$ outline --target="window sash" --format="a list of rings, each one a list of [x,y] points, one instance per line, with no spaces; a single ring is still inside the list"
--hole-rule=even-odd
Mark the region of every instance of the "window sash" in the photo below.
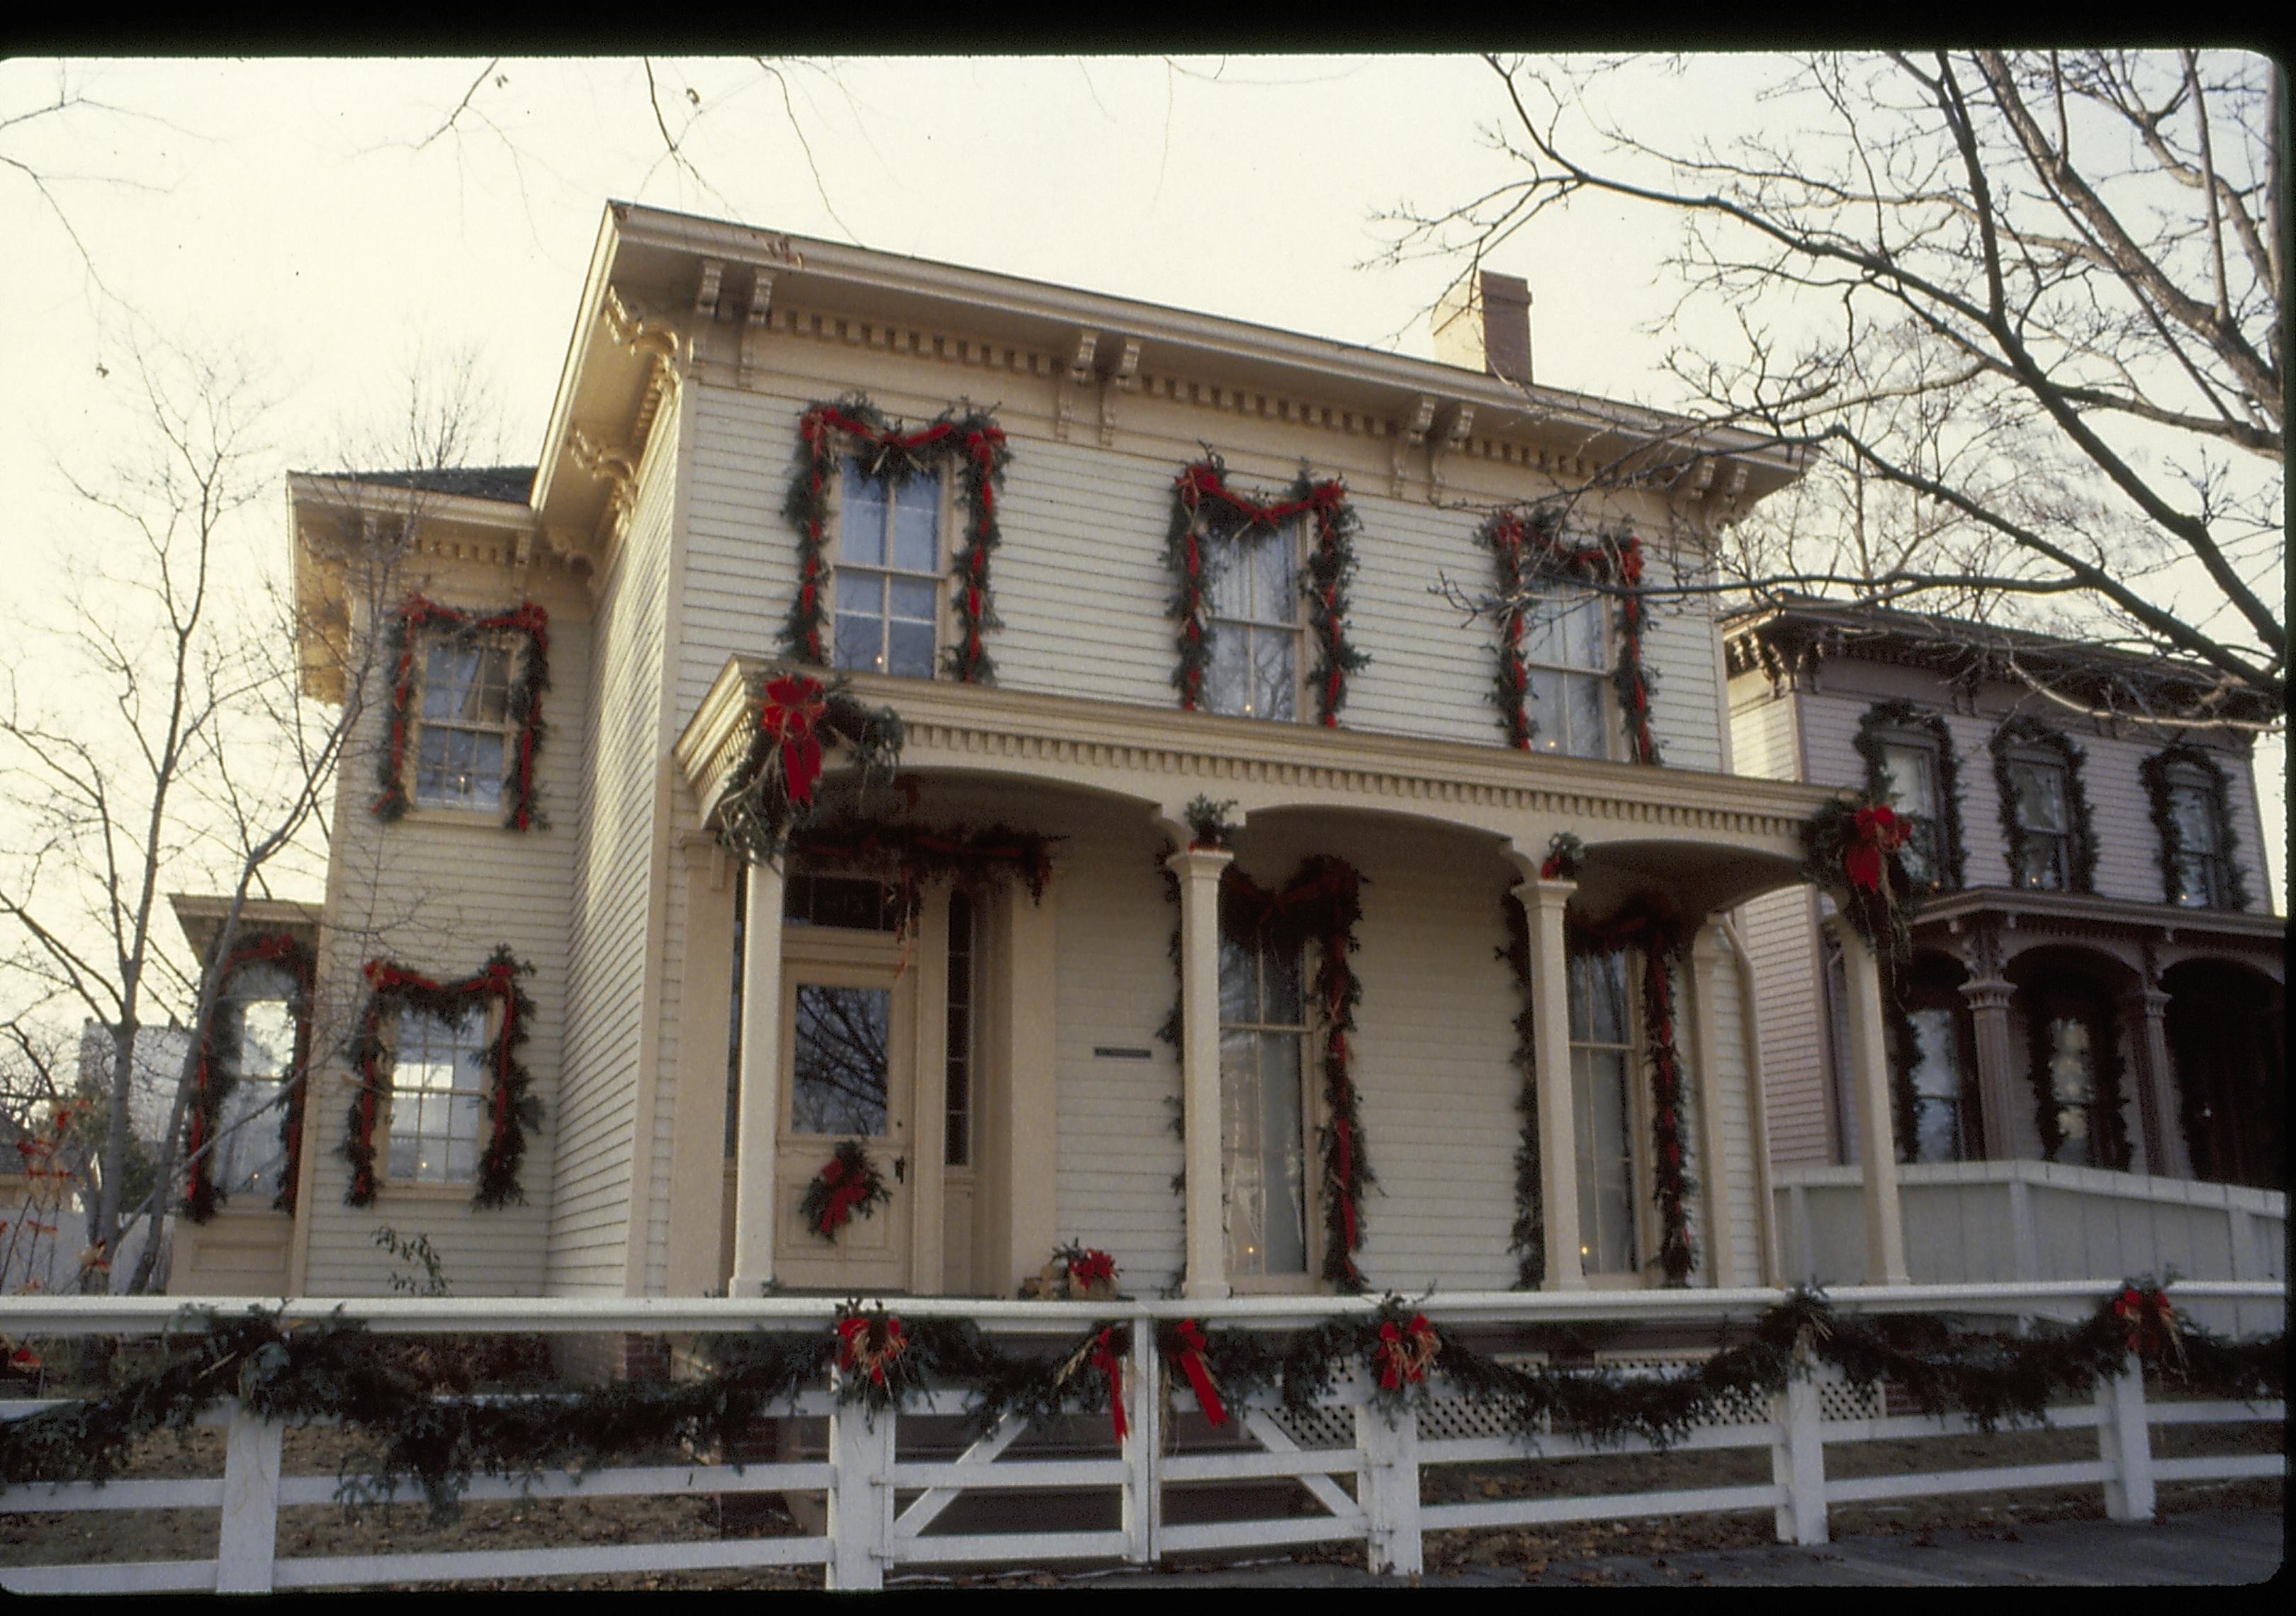
[[[1304,1277],[1308,1274],[1312,1187],[1308,1173],[1307,1069],[1308,1035],[1301,963],[1297,952],[1224,935],[1221,948],[1221,1127],[1227,1271],[1242,1278]]]
[[[865,475],[850,457],[844,462],[840,488],[838,560],[833,574],[832,666],[838,669],[930,678],[935,671],[940,604],[942,475],[937,471],[919,475],[898,488]]]
[[[473,644],[439,639],[428,647],[415,748],[415,778],[412,799],[419,806],[498,810],[502,806],[507,754],[509,648],[499,644]]]
[[[1203,687],[1209,711],[1289,722],[1297,718],[1301,637],[1298,577],[1300,527],[1296,519],[1271,529],[1258,527],[1205,544],[1211,580],[1208,594],[1210,664]]]
[[[491,1012],[486,1005],[473,1005],[452,1023],[414,1009],[401,1012],[394,1057],[387,1173],[391,1182],[454,1184],[475,1182],[483,1119],[485,1079],[484,1057]]]
[[[1963,1111],[1963,1077],[1957,1020],[1950,1007],[1932,1007],[1911,1009],[1907,1013],[1917,1041],[1918,1055],[1908,1076],[1914,1091],[1915,1134],[1909,1160],[1917,1162],[1960,1161],[1966,1155]]]
[[[1638,1217],[1635,1035],[1628,1001],[1627,958],[1622,952],[1605,955],[1574,953],[1568,961],[1570,1038],[1582,1272],[1589,1274],[1632,1273],[1639,1270],[1641,1242]]]

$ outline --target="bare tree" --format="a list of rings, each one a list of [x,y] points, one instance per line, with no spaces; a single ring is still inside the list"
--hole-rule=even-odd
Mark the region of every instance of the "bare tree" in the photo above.
[[[1523,172],[1499,189],[1444,211],[1402,216],[1394,254],[1464,253],[1469,267],[1572,198],[1599,194],[1640,203],[1679,221],[1685,315],[1717,305],[1734,313],[1736,336],[1669,355],[1695,420],[1667,447],[1602,464],[1594,488],[1668,487],[1701,473],[1700,432],[1719,425],[1808,457],[1804,493],[1758,510],[1723,550],[1727,576],[1703,587],[1826,593],[1966,616],[1990,612],[2206,666],[2225,711],[2285,718],[2283,338],[2284,78],[2261,57],[2185,51],[1826,56],[1788,62],[1762,94],[1763,125],[1792,135],[1666,151],[1598,111],[1616,65],[1560,70],[1490,57],[1507,111],[1497,138]]]

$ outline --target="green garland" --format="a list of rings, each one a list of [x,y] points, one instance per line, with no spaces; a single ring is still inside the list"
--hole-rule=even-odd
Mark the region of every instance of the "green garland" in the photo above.
[[[767,678],[765,694],[750,714],[750,740],[720,800],[720,842],[750,863],[777,863],[791,834],[811,827],[818,812],[814,790],[824,742],[841,743],[865,784],[890,779],[898,765],[904,737],[900,717],[889,706],[872,710],[853,698],[842,676],[824,684],[797,672]]]
[[[1886,800],[1885,730],[1916,730],[1929,738],[1935,751],[1939,810],[1937,822],[1936,874],[1922,889],[1925,893],[1960,890],[1964,881],[1964,839],[1961,813],[1957,760],[1951,732],[1940,715],[1908,701],[1895,699],[1874,703],[1860,718],[1853,744],[1866,766],[1866,795],[1874,801]]]
[[[854,817],[830,827],[813,826],[790,835],[787,846],[808,869],[846,868],[873,871],[887,875],[898,889],[899,931],[905,936],[922,913],[925,885],[937,880],[974,886],[1016,877],[1026,885],[1033,901],[1040,903],[1050,878],[1050,839],[998,824],[979,832],[934,830],[918,825]]]
[[[1500,899],[1509,941],[1496,955],[1512,968],[1521,1005],[1513,1021],[1517,1044],[1512,1059],[1521,1078],[1517,1103],[1522,1119],[1515,1156],[1515,1215],[1509,1244],[1518,1262],[1516,1289],[1537,1290],[1546,1282],[1546,1257],[1541,1145],[1538,1118],[1532,963],[1528,917],[1510,891]]]
[[[983,633],[1000,628],[989,587],[989,557],[1002,542],[995,506],[1011,457],[1005,437],[990,413],[952,408],[920,431],[906,433],[864,396],[856,392],[831,403],[814,403],[800,419],[799,433],[803,447],[783,509],[800,534],[800,587],[781,629],[781,648],[795,660],[818,667],[829,664],[824,637],[830,627],[824,587],[828,580],[828,478],[839,455],[840,436],[852,443],[865,476],[898,488],[927,472],[936,460],[955,464],[965,496],[964,537],[953,563],[954,606],[961,628],[958,638],[945,655],[946,670],[959,682],[993,684],[995,665],[982,645]]]
[[[2230,806],[2229,781],[2226,773],[2205,751],[2187,742],[2180,742],[2141,762],[2139,775],[2147,791],[2163,883],[2163,902],[2181,906],[2183,894],[2179,866],[2182,853],[2181,833],[2170,810],[2170,772],[2178,765],[2199,770],[2209,783],[2211,809],[2226,887],[2221,896],[2223,907],[2244,911],[2251,901],[2242,867],[2235,856],[2237,842]]]
[[[2019,882],[2025,852],[2026,832],[2017,817],[2011,773],[2011,751],[2021,745],[2050,751],[2060,760],[2065,783],[2070,826],[2071,852],[2068,890],[2079,893],[2093,893],[2097,849],[2093,819],[2083,781],[2084,751],[2060,731],[2028,715],[2013,715],[1999,725],[1989,742],[1997,788],[1997,800],[2011,882]]]

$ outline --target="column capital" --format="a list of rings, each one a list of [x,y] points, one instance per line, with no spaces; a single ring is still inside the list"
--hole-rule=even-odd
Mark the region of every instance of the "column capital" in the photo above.
[[[2015,988],[2013,983],[1999,978],[1978,978],[1963,982],[1958,989],[1973,1012],[1982,1010],[2006,1010],[2014,995]]]
[[[1165,867],[1184,881],[1191,879],[1215,879],[1234,860],[1235,855],[1232,849],[1192,846],[1169,855],[1164,861]]]
[[[1524,880],[1513,888],[1513,894],[1527,910],[1549,909],[1561,912],[1578,890],[1576,881],[1556,878],[1534,878]]]

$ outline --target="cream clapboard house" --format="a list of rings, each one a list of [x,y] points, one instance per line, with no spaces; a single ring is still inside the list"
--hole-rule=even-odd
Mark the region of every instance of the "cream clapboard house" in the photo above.
[[[1774,1274],[1756,988],[1731,910],[1800,879],[1800,829],[1825,791],[1731,775],[1722,641],[1702,595],[1641,602],[1623,579],[1702,575],[1710,534],[1793,472],[1725,439],[1638,504],[1576,506],[1558,537],[1504,521],[1675,424],[1529,384],[1521,289],[1493,278],[1469,366],[1429,362],[1012,278],[616,204],[605,217],[537,471],[292,481],[298,585],[340,644],[404,643],[406,694],[371,704],[340,792],[310,991],[311,1052],[284,1210],[238,1194],[178,1240],[177,1290],[362,1294],[389,1288],[395,1259],[376,1241],[427,1236],[457,1294],[755,1294],[762,1285],[1007,1296],[1069,1242],[1112,1252],[1127,1290],[1201,1295],[1329,1286],[1483,1288],[1756,1283]],[[870,783],[832,741],[812,843],[746,865],[718,833],[760,752],[760,706],[811,624],[830,678],[904,726],[896,777]],[[890,1198],[826,1239],[799,1210],[841,1142],[859,1142]],[[396,611],[358,621],[340,581],[357,548],[411,521],[414,549]],[[1546,593],[1518,640],[1439,592],[1490,590],[1503,542]],[[1578,926],[1639,944],[1633,915],[1675,914],[1683,947],[1654,998],[1644,950],[1573,953]],[[1890,1161],[1871,955],[1851,939],[1876,1141]],[[538,1121],[510,1130],[499,1032],[511,1013]],[[886,441],[947,419],[904,484],[871,477]],[[1874,1271],[1901,1272],[1885,1174],[1873,1188]],[[1670,1105],[1652,1038],[1662,1024],[1684,1092]],[[541,664],[540,730],[520,720]],[[807,512],[823,518],[808,593]],[[1332,934],[1342,885],[1360,914]]]

